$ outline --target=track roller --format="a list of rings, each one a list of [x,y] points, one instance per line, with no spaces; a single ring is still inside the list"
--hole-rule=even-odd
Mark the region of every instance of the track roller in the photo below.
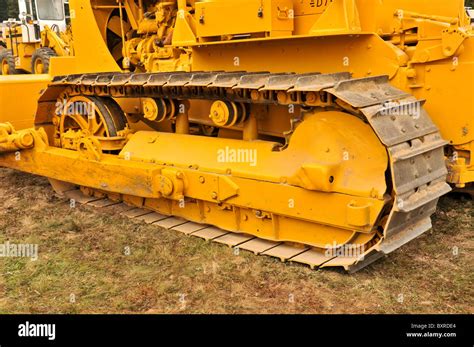
[[[244,103],[235,102],[218,100],[212,104],[209,117],[217,126],[224,127],[231,127],[237,124],[241,124],[246,120],[248,113],[248,109]]]
[[[170,120],[175,118],[177,109],[176,105],[176,101],[171,99],[157,98],[142,98],[142,106],[145,118],[151,121],[161,122],[166,120]]]

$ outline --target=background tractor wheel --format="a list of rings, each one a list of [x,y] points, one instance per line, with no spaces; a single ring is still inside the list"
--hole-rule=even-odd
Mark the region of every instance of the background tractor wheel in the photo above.
[[[12,50],[5,49],[1,49],[0,52],[0,74],[3,75],[10,75],[17,74],[18,72],[15,68],[15,59],[11,51]]]
[[[31,71],[35,74],[43,74],[49,72],[50,58],[57,56],[54,50],[48,47],[43,47],[38,49],[33,53]]]

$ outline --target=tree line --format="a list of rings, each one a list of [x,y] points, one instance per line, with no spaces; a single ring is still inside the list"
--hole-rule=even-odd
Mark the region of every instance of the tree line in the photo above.
[[[19,11],[18,8],[18,0],[0,0],[0,22],[2,22],[10,18],[18,18]]]

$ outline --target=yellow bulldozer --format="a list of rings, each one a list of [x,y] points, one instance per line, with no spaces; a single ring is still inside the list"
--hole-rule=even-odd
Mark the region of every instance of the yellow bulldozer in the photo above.
[[[66,22],[69,10],[68,3],[61,0],[19,0],[18,5],[20,13],[20,20],[10,19],[0,24],[0,74],[5,75],[24,73],[30,73],[41,74],[49,72],[49,65],[51,57],[58,56],[68,56],[73,54],[72,33]]]
[[[82,194],[86,202],[125,203],[159,225],[235,247],[316,267],[341,267],[353,273],[429,230],[438,199],[452,189],[472,189],[474,137],[474,34],[462,0],[211,0],[200,1],[114,0],[70,0],[74,56],[51,58],[49,75],[4,76],[0,83],[0,166],[48,177],[58,193]]]

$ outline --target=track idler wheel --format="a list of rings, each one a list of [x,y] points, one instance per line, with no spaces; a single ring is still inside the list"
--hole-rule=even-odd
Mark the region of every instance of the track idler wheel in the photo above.
[[[77,149],[78,143],[83,136],[90,136],[99,139],[104,145],[104,150],[115,150],[117,146],[120,147],[120,144],[114,144],[112,140],[106,141],[108,139],[115,139],[120,142],[120,132],[127,128],[127,120],[120,106],[111,98],[88,96],[75,96],[63,101],[63,107],[53,121],[55,125],[55,145],[59,147],[71,149]]]

